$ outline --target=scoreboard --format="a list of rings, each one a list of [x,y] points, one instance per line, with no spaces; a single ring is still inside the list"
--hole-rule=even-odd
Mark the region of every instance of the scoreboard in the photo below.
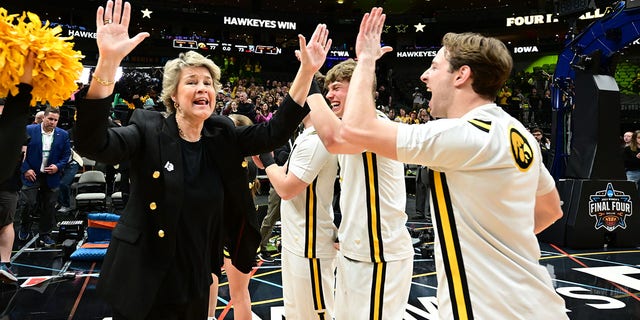
[[[192,50],[215,51],[219,50],[223,52],[236,53],[249,53],[256,54],[277,55],[282,54],[282,48],[268,45],[254,45],[236,44],[221,42],[199,42],[195,40],[173,39],[173,48]]]

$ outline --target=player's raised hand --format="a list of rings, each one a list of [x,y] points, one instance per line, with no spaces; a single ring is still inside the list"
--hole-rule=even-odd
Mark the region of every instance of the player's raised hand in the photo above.
[[[360,59],[364,59],[371,58],[376,60],[383,56],[384,54],[393,50],[392,47],[388,46],[381,47],[381,35],[386,17],[383,13],[383,9],[378,7],[372,8],[370,13],[366,13],[362,19],[358,35],[356,41],[356,56]]]
[[[331,47],[332,41],[329,37],[329,32],[325,24],[318,24],[308,43],[303,35],[298,35],[300,49],[296,51],[296,56],[301,62],[301,67],[305,69],[309,70],[313,73],[317,72],[322,66]]]

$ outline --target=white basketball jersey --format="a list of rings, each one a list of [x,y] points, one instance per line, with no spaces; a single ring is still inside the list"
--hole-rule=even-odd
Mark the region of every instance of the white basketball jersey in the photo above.
[[[436,232],[435,256],[438,281],[438,308],[441,319],[566,319],[564,301],[554,290],[549,272],[539,264],[540,250],[534,231],[534,208],[536,195],[542,195],[554,190],[554,180],[542,163],[540,151],[534,138],[523,125],[494,104],[477,107],[460,119],[441,119],[422,125],[399,125],[397,154],[400,161],[428,166],[432,171],[430,175],[432,215]]]
[[[313,127],[308,127],[296,138],[288,163],[288,173],[293,174],[301,180],[309,184],[304,192],[289,200],[282,200],[281,205],[282,237],[282,246],[299,256],[309,258],[335,258],[336,250],[333,245],[337,237],[337,229],[333,221],[334,216],[332,203],[337,172],[337,156],[329,153],[324,146]]]
[[[360,261],[379,262],[405,259],[413,256],[414,252],[410,236],[406,227],[407,217],[405,212],[406,202],[406,190],[403,163],[368,152],[362,154],[338,155],[340,170],[340,183],[341,187],[340,204],[342,218],[339,230],[340,249],[343,255],[351,259]]]

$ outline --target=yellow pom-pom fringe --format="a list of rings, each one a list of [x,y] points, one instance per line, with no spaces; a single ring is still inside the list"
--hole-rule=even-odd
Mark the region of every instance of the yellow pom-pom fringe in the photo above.
[[[55,107],[61,106],[77,89],[76,81],[79,80],[83,67],[80,61],[84,56],[78,51],[73,50],[73,42],[68,42],[74,37],[60,37],[62,30],[59,26],[51,28],[48,21],[43,24],[38,16],[30,12],[23,13],[19,18],[17,14],[9,15],[4,8],[0,8],[0,96],[17,95],[18,91],[17,86],[24,71],[24,63],[27,55],[31,52],[35,53],[35,63],[33,71],[33,84],[31,106],[35,106],[37,102],[46,102]]]

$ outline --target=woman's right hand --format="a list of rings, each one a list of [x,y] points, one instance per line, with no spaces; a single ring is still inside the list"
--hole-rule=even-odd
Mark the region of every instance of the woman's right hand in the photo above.
[[[131,6],[129,2],[125,2],[122,6],[122,0],[113,1],[109,0],[104,9],[101,5],[97,10],[96,18],[97,34],[97,42],[100,58],[111,64],[119,64],[136,46],[149,36],[149,32],[144,32],[138,33],[134,38],[129,38],[128,31],[131,13]]]
[[[24,71],[21,77],[20,78],[20,83],[24,83],[27,84],[32,85],[33,75],[33,71],[35,63],[35,53],[31,51],[30,50],[25,58],[24,67]]]

